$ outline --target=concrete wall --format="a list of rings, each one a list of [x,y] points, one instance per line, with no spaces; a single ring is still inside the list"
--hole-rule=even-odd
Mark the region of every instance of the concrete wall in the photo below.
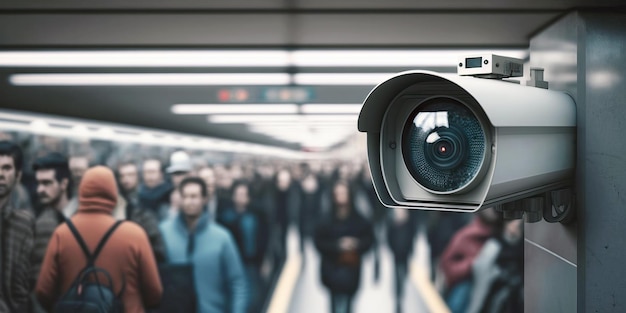
[[[545,223],[527,224],[525,228],[525,312],[626,312],[626,271],[622,269],[626,261],[626,251],[622,247],[626,232],[626,165],[624,157],[626,153],[626,142],[623,138],[626,133],[626,26],[626,14],[606,12],[576,12],[563,17],[532,38],[530,48],[530,66],[545,67],[545,77],[550,83],[550,89],[568,92],[577,102],[578,139],[576,183],[578,224],[567,226]]]

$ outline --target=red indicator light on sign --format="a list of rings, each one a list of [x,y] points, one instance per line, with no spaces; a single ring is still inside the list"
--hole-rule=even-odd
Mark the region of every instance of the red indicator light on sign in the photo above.
[[[218,93],[218,100],[222,102],[226,102],[230,101],[231,95],[230,91],[228,90],[219,90]]]

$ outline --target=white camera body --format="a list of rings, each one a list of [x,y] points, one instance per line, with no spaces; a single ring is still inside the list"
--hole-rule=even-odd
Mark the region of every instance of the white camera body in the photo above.
[[[367,133],[368,158],[374,186],[381,202],[387,207],[466,212],[475,212],[480,208],[524,198],[571,184],[575,165],[576,108],[573,99],[565,93],[524,86],[504,81],[435,73],[417,70],[400,73],[376,86],[366,98],[358,120],[359,131]]]

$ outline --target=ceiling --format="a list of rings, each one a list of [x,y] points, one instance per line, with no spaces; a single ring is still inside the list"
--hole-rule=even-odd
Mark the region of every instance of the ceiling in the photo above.
[[[444,0],[432,1],[398,0],[377,1],[365,0],[323,0],[207,1],[203,0],[163,1],[146,0],[124,1],[119,0],[105,1],[60,0],[56,1],[6,1],[0,1],[0,51],[20,51],[181,50],[190,51],[258,49],[296,51],[300,50],[401,49],[527,49],[530,37],[552,21],[576,8],[595,9],[624,7],[624,0],[532,0],[518,1],[486,0]],[[14,86],[9,83],[10,75],[20,73],[287,73],[391,73],[413,68],[409,66],[299,66],[288,65],[271,67],[159,66],[147,67],[0,66],[0,107],[4,108],[169,130],[179,132],[299,149],[300,145],[253,132],[239,124],[209,124],[205,115],[172,115],[171,106],[177,103],[215,103],[220,90],[237,86],[45,86]],[[320,103],[361,103],[373,85],[319,86],[306,86],[316,97],[310,101]],[[454,71],[454,63],[449,66],[434,66],[427,69],[445,72]],[[246,88],[251,94],[263,93],[264,86],[238,86]]]

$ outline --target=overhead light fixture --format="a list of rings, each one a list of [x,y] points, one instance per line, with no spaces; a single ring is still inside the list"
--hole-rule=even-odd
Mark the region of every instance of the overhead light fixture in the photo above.
[[[354,120],[336,121],[331,120],[321,121],[317,121],[313,120],[303,121],[299,119],[288,121],[253,121],[245,123],[250,126],[279,127],[283,128],[288,127],[296,127],[300,126],[315,127],[350,127],[356,130],[356,123]]]
[[[374,86],[381,82],[386,80],[395,75],[395,73],[299,73],[294,75],[293,80],[295,84],[300,85],[357,85]]]
[[[0,52],[0,67],[281,67],[288,66],[290,58],[289,52],[277,50],[171,50],[167,51],[161,50],[137,50],[133,51],[22,51]]]
[[[301,143],[302,147],[313,148],[317,148],[326,149],[331,147],[332,146],[340,143],[347,140],[348,138],[335,139],[321,138],[317,138],[309,140],[308,140]]]
[[[302,159],[306,158],[302,152],[282,148],[215,138],[211,138],[140,128],[88,122],[75,119],[50,117],[41,115],[18,113],[0,110],[0,117],[3,121],[0,125],[0,129],[11,131],[21,131],[51,136],[109,140],[115,142],[124,142],[164,146],[181,147],[191,149],[230,152],[246,154],[270,155],[276,157],[295,159]]]
[[[176,104],[172,106],[171,110],[173,114],[188,115],[223,114],[236,114],[240,113],[253,114],[295,114],[299,113],[310,114],[359,114],[362,104],[304,104],[299,107],[297,104],[286,103],[282,104],[250,103],[245,104]]]
[[[163,86],[186,85],[190,86],[199,85],[284,85],[289,84],[291,80],[289,74],[283,73],[216,73],[210,74],[188,73],[169,73],[147,74],[128,73],[124,74],[106,74],[101,73],[97,74],[14,74],[9,77],[11,84],[19,86]]]
[[[76,124],[78,125],[73,126],[71,130],[71,134],[79,138],[89,138],[90,136],[90,132],[91,132],[87,126],[80,124]]]
[[[300,131],[309,130],[317,133],[339,131],[344,131],[355,132],[358,130],[352,125],[342,124],[326,125],[319,125],[311,126],[306,123],[302,123],[298,124],[294,124],[283,126],[270,125],[262,124],[248,124],[249,130],[257,132],[281,132]]]
[[[49,124],[45,121],[41,119],[35,119],[31,121],[30,124],[31,129],[35,132],[44,132],[48,130],[49,130]]]
[[[350,122],[356,124],[358,117],[357,115],[212,115],[207,117],[210,123],[244,123],[242,124],[265,122],[271,123],[280,122]]]
[[[87,73],[57,74],[47,73],[45,74],[16,74],[10,75],[9,80],[12,85],[21,86],[191,86],[210,85],[233,86],[252,85],[289,85],[292,81],[298,85],[358,85],[373,86],[396,74],[390,73],[303,73],[291,75],[286,73],[212,73],[208,74],[192,73],[156,73],[152,74],[126,73],[122,74],[104,73]]]
[[[174,114],[234,114],[240,113],[253,114],[294,114],[298,113],[298,106],[295,104],[264,104],[259,104],[175,104],[171,109]]]
[[[101,127],[95,134],[97,135],[104,138],[114,138],[112,137],[115,136],[114,130],[109,127]]]
[[[443,50],[439,49],[418,49],[400,50],[394,49],[380,50],[298,50],[294,51],[278,50],[232,50],[149,50],[101,51],[12,51],[0,52],[0,67],[188,67],[285,67],[289,66],[310,67],[454,67],[459,55],[487,53],[499,54],[522,59],[528,57],[528,50],[524,49],[470,49]]]
[[[304,146],[316,146],[327,147],[346,140],[347,138],[356,133],[356,131],[344,131],[340,132],[336,131],[330,132],[313,132],[308,130],[292,131],[287,132],[274,130],[275,131],[259,131],[260,134],[271,137],[278,140],[296,143],[299,143]]]
[[[323,131],[319,130],[301,129],[289,129],[288,131],[284,130],[274,129],[258,129],[254,128],[250,130],[256,133],[264,134],[270,136],[282,138],[288,138],[293,139],[297,141],[302,141],[307,139],[307,138],[319,136],[324,137],[330,137],[334,138],[346,136],[357,133],[357,130],[333,129],[328,129]]]
[[[301,112],[307,114],[359,114],[362,107],[362,102],[357,104],[303,104],[301,107]]]

